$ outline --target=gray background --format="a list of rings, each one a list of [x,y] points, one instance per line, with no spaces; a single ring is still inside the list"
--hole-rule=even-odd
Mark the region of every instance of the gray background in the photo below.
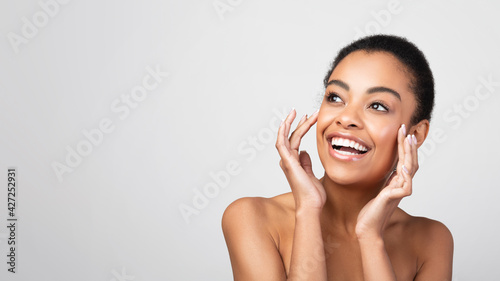
[[[446,1],[249,1],[238,0],[196,1],[49,1],[4,1],[0,1],[0,112],[1,116],[0,161],[0,261],[5,261],[7,252],[7,168],[13,166],[18,168],[17,274],[8,274],[6,262],[0,262],[0,280],[232,280],[230,263],[220,225],[223,210],[235,199],[246,196],[269,197],[289,191],[274,145],[275,128],[283,116],[294,106],[300,115],[316,111],[323,93],[322,80],[329,64],[340,47],[363,34],[380,32],[405,36],[419,46],[427,56],[435,75],[437,100],[429,138],[420,150],[420,169],[414,180],[414,194],[401,203],[402,208],[413,215],[430,217],[445,222],[455,238],[454,280],[496,280],[500,251],[498,217],[499,177],[498,122],[500,114],[499,5],[489,1],[450,2]],[[66,156],[79,146],[87,154],[59,179],[52,165],[67,165]],[[140,95],[140,87],[149,74],[147,67],[169,73],[168,77],[161,77],[153,90]],[[321,176],[323,171],[317,155],[314,134],[307,134],[301,148],[310,151],[316,175]],[[94,131],[107,120],[113,129],[89,147],[83,130]],[[180,206],[193,208],[196,213],[184,218]],[[128,104],[120,99],[134,92],[136,99]],[[223,178],[228,165],[238,171]],[[210,174],[219,175],[223,181],[217,182]]]

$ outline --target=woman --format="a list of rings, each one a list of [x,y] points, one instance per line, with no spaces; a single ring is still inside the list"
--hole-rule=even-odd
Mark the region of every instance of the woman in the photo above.
[[[231,260],[235,280],[396,280],[437,281],[452,280],[453,240],[450,231],[441,223],[430,219],[412,216],[397,207],[402,198],[412,194],[412,179],[418,168],[417,149],[427,137],[434,100],[434,85],[432,73],[422,52],[414,45],[403,38],[385,35],[376,35],[363,38],[343,48],[336,57],[324,81],[326,92],[319,111],[308,117],[304,114],[294,132],[288,137],[297,112],[293,109],[280,126],[276,146],[281,158],[280,165],[290,185],[292,192],[269,198],[241,198],[232,203],[223,214],[222,225]],[[309,155],[299,149],[301,139],[316,122],[317,149],[326,174],[319,180],[314,176]]]

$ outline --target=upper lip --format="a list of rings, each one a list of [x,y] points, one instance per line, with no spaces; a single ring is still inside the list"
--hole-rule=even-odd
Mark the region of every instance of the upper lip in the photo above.
[[[368,149],[368,151],[371,150],[371,146],[369,145],[364,141],[360,138],[347,133],[339,132],[331,132],[333,133],[329,133],[326,138],[330,145],[331,143],[331,139],[337,137],[352,140],[362,145]]]

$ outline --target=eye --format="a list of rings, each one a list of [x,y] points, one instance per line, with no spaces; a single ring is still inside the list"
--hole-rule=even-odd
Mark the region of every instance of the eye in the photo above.
[[[333,93],[328,93],[326,99],[329,102],[335,103],[339,103],[343,102],[342,100],[337,94]]]
[[[383,112],[387,112],[389,111],[388,107],[383,104],[379,102],[375,102],[373,103],[368,107],[377,111]]]

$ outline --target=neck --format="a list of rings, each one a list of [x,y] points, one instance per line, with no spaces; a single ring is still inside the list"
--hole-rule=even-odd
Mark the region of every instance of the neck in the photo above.
[[[320,179],[320,181],[325,189],[327,197],[326,203],[323,208],[321,216],[322,224],[326,229],[334,229],[336,233],[342,232],[349,236],[355,236],[355,228],[358,215],[362,208],[371,200],[376,197],[379,192],[384,185],[386,181],[368,185],[364,184],[350,185],[341,185],[331,180],[325,173],[324,177]]]

